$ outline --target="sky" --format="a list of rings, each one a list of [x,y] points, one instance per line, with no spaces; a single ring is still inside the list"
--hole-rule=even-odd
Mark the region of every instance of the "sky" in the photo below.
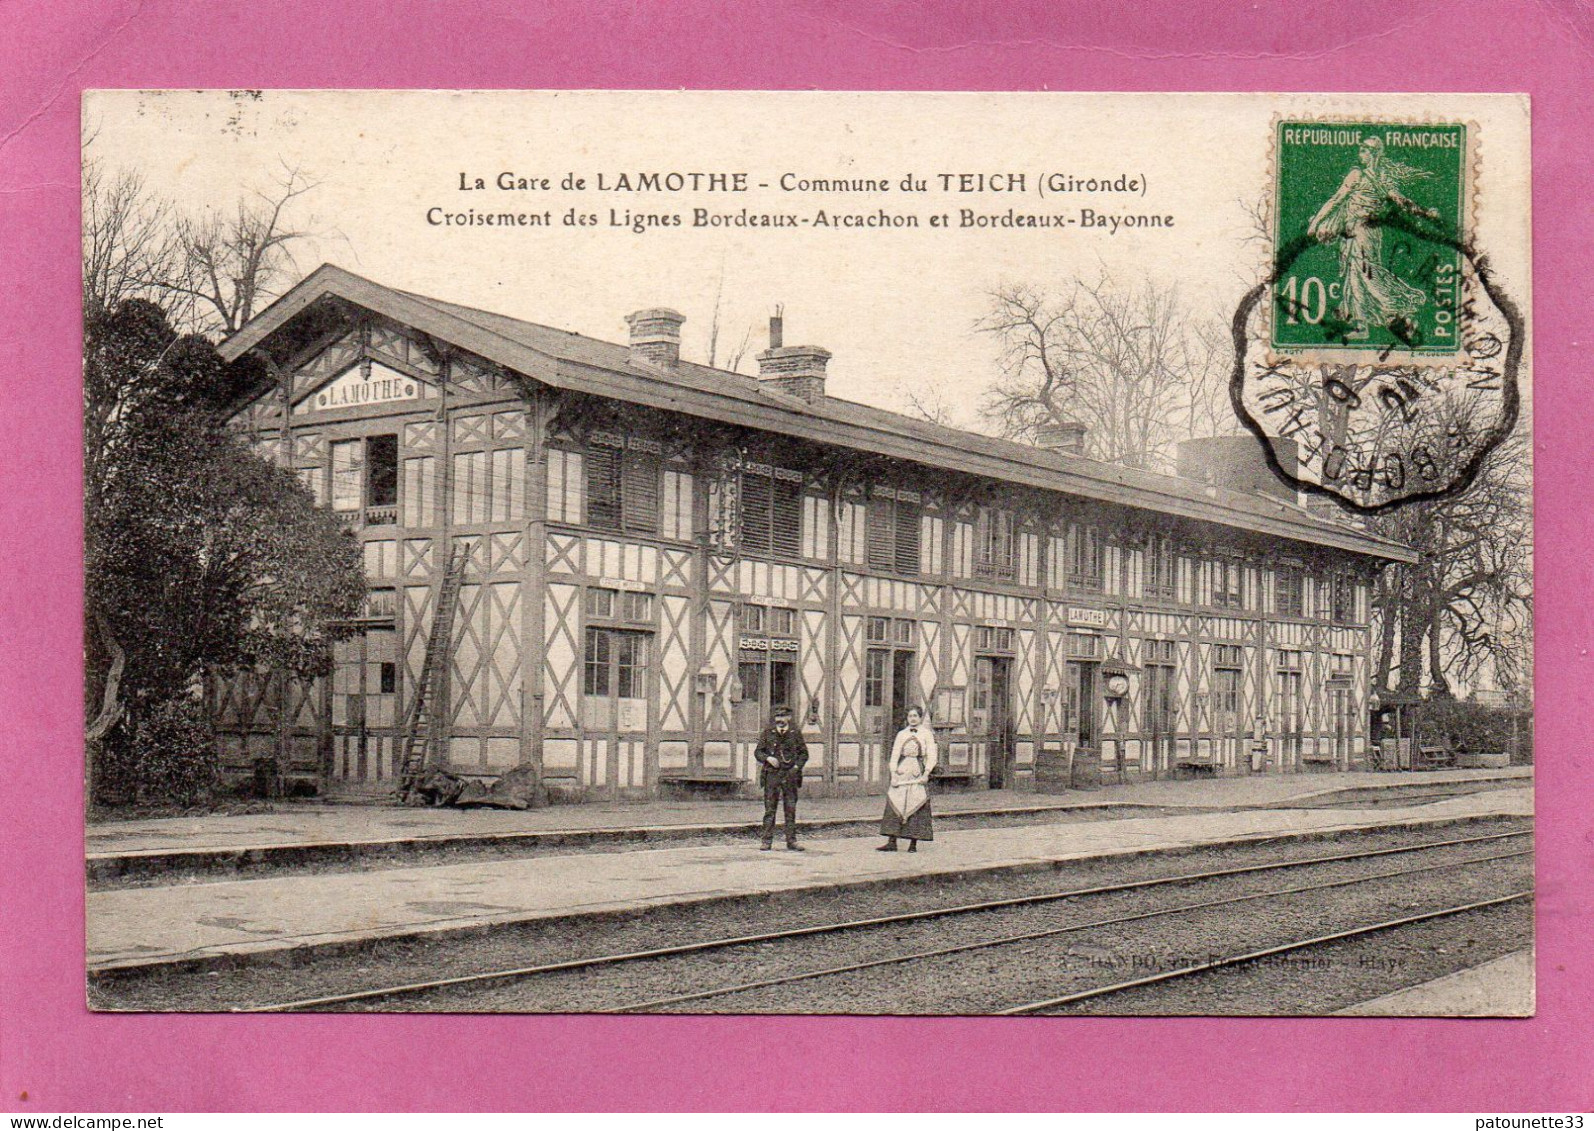
[[[112,169],[138,170],[149,189],[190,213],[232,208],[241,196],[269,188],[292,166],[317,183],[291,219],[318,234],[296,250],[303,272],[329,261],[384,284],[616,341],[625,341],[627,312],[664,305],[685,314],[683,355],[705,362],[717,306],[720,362],[751,331],[747,373],[775,306],[784,307],[786,342],[830,349],[830,395],[906,410],[910,394],[948,405],[958,423],[973,423],[979,394],[998,373],[997,342],[975,330],[995,287],[1018,283],[1055,291],[1107,274],[1125,286],[1151,281],[1176,288],[1191,317],[1226,322],[1246,290],[1260,280],[1267,251],[1250,212],[1266,197],[1274,117],[1462,119],[1478,125],[1475,231],[1507,291],[1529,306],[1528,111],[1514,96],[698,93],[694,92],[113,92],[86,93],[83,121],[93,156]],[[692,227],[695,208],[721,213],[916,215],[918,229]],[[598,192],[595,181],[654,172],[743,174],[748,192]],[[428,223],[428,211],[547,213],[550,226],[466,227]],[[985,214],[1065,215],[1076,222],[1060,229],[958,228],[962,208]],[[886,180],[886,193],[783,192],[781,179]],[[1172,216],[1172,225],[1145,229],[1080,227],[1083,208],[1102,216]],[[1140,182],[1137,192],[1040,191],[1064,177]],[[681,216],[681,227],[611,226],[610,211]],[[493,186],[501,174],[551,180],[548,189],[502,191]],[[939,174],[986,174],[985,191],[961,192]],[[929,192],[900,192],[907,175],[926,181]],[[1020,174],[1023,192],[989,191]],[[568,210],[597,222],[565,226]],[[931,215],[947,215],[950,229],[929,228]],[[562,187],[568,174],[586,179],[582,190]]]

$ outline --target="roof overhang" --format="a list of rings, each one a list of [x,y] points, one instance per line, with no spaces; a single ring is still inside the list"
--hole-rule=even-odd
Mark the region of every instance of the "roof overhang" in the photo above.
[[[950,468],[1022,486],[1296,541],[1389,562],[1415,563],[1416,553],[1401,544],[1312,518],[1278,501],[1247,497],[1243,508],[1176,479],[1035,449],[1010,457],[956,444],[954,430],[945,438],[906,434],[838,418],[823,407],[749,390],[746,396],[669,381],[667,374],[592,365],[557,356],[429,303],[422,297],[389,288],[327,263],[317,269],[218,348],[230,362],[252,351],[323,297],[335,296],[550,386],[934,467]]]

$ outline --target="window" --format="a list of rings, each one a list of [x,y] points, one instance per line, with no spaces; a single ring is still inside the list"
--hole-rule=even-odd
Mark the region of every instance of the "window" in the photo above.
[[[594,445],[585,455],[585,481],[588,525],[604,530],[656,534],[659,528],[661,494],[661,465],[657,454],[642,449],[598,446],[599,434],[594,434]]]
[[[335,441],[331,446],[332,509],[337,512],[356,512],[361,508],[364,460],[364,441],[356,440]]]
[[[1149,640],[1145,642],[1145,662],[1149,664],[1171,664],[1175,662],[1176,648],[1175,642],[1170,640]]]
[[[647,637],[640,633],[593,627],[588,627],[585,640],[583,692],[588,696],[628,698],[641,698],[645,696],[646,654]]]
[[[668,468],[664,473],[663,521],[665,537],[681,541],[691,541],[694,536],[694,515],[693,478],[689,473]]]
[[[916,637],[917,622],[911,619],[898,618],[893,622],[893,640],[900,645],[912,645]]]
[[[1221,645],[1214,646],[1214,666],[1220,668],[1229,668],[1238,669],[1243,667],[1243,648],[1238,645]]]
[[[885,706],[886,686],[886,675],[889,662],[890,651],[882,649],[871,649],[867,651],[864,687],[865,707],[877,708]]]
[[[1220,557],[1212,562],[1213,576],[1213,605],[1217,607],[1238,609],[1243,607],[1241,563],[1234,559]]]
[[[890,641],[891,624],[890,617],[868,617],[866,628],[866,639],[872,643],[884,643]]]
[[[379,685],[381,694],[392,694],[396,692],[396,662],[381,662],[379,670]]]
[[[911,574],[920,572],[920,530],[921,506],[917,495],[906,491],[879,490],[869,502],[867,512],[867,544],[868,564],[873,568]]]
[[[749,604],[741,606],[739,618],[739,628],[744,633],[763,633],[765,623],[765,608],[762,606]]]
[[[1239,731],[1242,671],[1237,666],[1214,668],[1214,704],[1219,734],[1234,735]]]
[[[1099,533],[1094,527],[1075,524],[1069,527],[1068,538],[1068,580],[1070,587],[1082,590],[1099,592],[1103,588],[1104,552]]]
[[[976,576],[1010,579],[1016,576],[1016,543],[1015,520],[1012,511],[981,507],[976,526]]]
[[[586,592],[586,611],[589,618],[606,619],[618,619],[640,622],[651,622],[653,618],[653,595],[645,592],[629,591],[619,591],[610,588],[592,587]]]
[[[594,587],[587,590],[586,595],[586,612],[589,617],[595,617],[607,619],[614,617],[615,600],[618,594],[616,590],[611,589]]]
[[[396,616],[397,602],[395,588],[372,588],[368,592],[362,617],[372,619],[392,619]]]
[[[796,635],[796,628],[797,610],[789,607],[774,607],[767,610],[767,630],[771,635],[791,637]]]
[[[1176,597],[1176,570],[1177,560],[1172,542],[1161,536],[1150,539],[1145,552],[1146,567],[1144,589],[1144,596],[1171,599]]]
[[[1331,609],[1331,619],[1337,623],[1352,623],[1355,619],[1355,583],[1352,578],[1344,575],[1335,575],[1330,582],[1332,588]]]
[[[366,505],[370,507],[395,507],[398,499],[398,439],[396,433],[367,437],[365,454],[368,471],[366,478]]]
[[[1067,648],[1068,654],[1071,658],[1083,660],[1099,659],[1102,653],[1102,644],[1101,637],[1091,633],[1069,632],[1067,636]]]
[[[978,626],[975,634],[976,650],[983,651],[1013,652],[1014,631],[1011,627]]]
[[[1303,575],[1301,569],[1294,567],[1281,567],[1276,571],[1275,610],[1278,615],[1300,617],[1304,615]]]
[[[763,700],[763,685],[766,663],[761,661],[752,662],[743,661],[738,663],[738,678],[741,701],[761,704]]]
[[[576,524],[581,521],[581,498],[585,475],[583,453],[551,448],[547,454],[547,508],[549,521]]]
[[[1300,671],[1302,667],[1302,653],[1297,650],[1279,650],[1277,654],[1277,667],[1283,671]]]

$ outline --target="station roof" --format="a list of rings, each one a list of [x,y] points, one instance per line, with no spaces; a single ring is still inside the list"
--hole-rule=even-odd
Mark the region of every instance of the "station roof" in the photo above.
[[[937,424],[829,395],[812,402],[768,388],[755,378],[682,360],[668,369],[634,363],[627,346],[387,287],[333,265],[323,264],[221,345],[222,355],[233,360],[262,345],[319,300],[333,295],[548,385],[935,467],[951,467],[995,480],[1296,541],[1389,561],[1415,562],[1413,552],[1399,543],[1323,519],[1279,499],[1217,488],[1194,480],[1134,469]]]

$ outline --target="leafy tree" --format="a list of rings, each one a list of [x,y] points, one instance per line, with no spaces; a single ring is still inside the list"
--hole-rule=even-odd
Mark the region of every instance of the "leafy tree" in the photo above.
[[[159,307],[136,298],[86,321],[84,378],[87,694],[87,735],[95,744],[120,723],[136,728],[139,714],[182,695],[209,669],[225,671],[268,666],[307,676],[325,673],[329,643],[359,608],[366,589],[358,546],[332,515],[320,509],[291,473],[262,460],[225,427],[226,410],[252,378],[248,365],[227,365],[206,339],[176,334]]]

